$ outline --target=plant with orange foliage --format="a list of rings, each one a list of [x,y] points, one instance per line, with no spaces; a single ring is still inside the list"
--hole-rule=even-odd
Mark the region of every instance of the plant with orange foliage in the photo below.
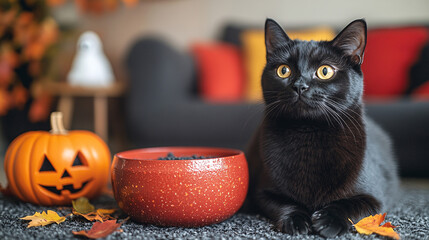
[[[56,42],[59,34],[57,25],[53,18],[49,17],[48,7],[45,1],[35,1],[27,0],[23,1],[5,0],[0,2],[0,117],[11,118],[16,119],[16,116],[8,116],[17,112],[22,112],[22,116],[27,116],[27,121],[29,124],[45,120],[47,122],[51,107],[51,100],[50,96],[43,92],[36,96],[31,96],[30,90],[34,83],[39,81],[47,75],[48,64],[52,54],[50,50]],[[14,129],[14,126],[4,126],[4,128]],[[12,121],[5,121],[9,123]]]

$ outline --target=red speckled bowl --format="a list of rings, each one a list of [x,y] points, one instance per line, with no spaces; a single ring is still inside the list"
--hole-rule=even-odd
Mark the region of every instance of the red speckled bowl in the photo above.
[[[133,150],[117,153],[112,164],[112,183],[115,198],[120,208],[134,220],[140,222],[166,226],[196,227],[218,223],[231,217],[242,205],[245,199],[248,187],[248,166],[243,152],[238,150],[200,147],[165,147],[163,148],[150,148]],[[214,158],[190,160],[156,160],[160,157],[165,157],[170,151],[177,157],[200,155]]]

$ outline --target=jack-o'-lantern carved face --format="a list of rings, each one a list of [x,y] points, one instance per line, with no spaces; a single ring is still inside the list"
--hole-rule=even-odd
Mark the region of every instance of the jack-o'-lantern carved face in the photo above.
[[[53,129],[50,133],[42,131],[28,132],[19,136],[10,144],[5,157],[5,170],[9,183],[8,187],[14,195],[24,201],[44,205],[59,205],[70,204],[72,200],[82,197],[92,198],[98,195],[106,185],[109,178],[110,157],[110,152],[106,144],[96,135],[87,131],[65,131],[60,123],[55,119],[51,122]],[[61,130],[57,129],[59,125]]]
[[[64,161],[55,162],[51,162],[45,154],[42,165],[39,171],[37,181],[40,187],[49,192],[48,194],[54,194],[53,198],[54,197],[62,196],[69,196],[70,198],[74,198],[73,195],[77,194],[84,190],[85,187],[92,179],[90,172],[90,168],[87,161],[82,154],[78,152],[75,157],[73,162],[71,164]]]

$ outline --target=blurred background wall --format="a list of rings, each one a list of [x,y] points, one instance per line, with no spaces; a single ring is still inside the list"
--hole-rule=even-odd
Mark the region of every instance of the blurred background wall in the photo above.
[[[177,47],[184,49],[193,41],[210,40],[215,39],[225,22],[233,22],[257,26],[262,26],[267,17],[275,19],[286,28],[295,28],[319,25],[326,25],[339,29],[356,18],[366,18],[370,28],[393,25],[407,25],[429,23],[429,1],[425,0],[406,1],[402,0],[365,0],[355,1],[331,0],[319,1],[303,0],[297,1],[285,0],[150,0],[141,2],[132,8],[120,7],[116,10],[101,15],[79,14],[76,6],[69,3],[53,10],[56,18],[63,24],[74,25],[83,31],[89,29],[97,31],[101,36],[104,42],[106,52],[112,59],[114,66],[120,66],[123,55],[131,43],[139,36],[150,33],[160,35]]]

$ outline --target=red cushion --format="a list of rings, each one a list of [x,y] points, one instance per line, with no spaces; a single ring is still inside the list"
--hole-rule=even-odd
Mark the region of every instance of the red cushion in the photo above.
[[[239,49],[236,46],[224,43],[213,43],[211,44],[193,44],[192,51],[197,61],[199,76],[198,74],[199,91],[203,98],[206,100],[214,102],[230,102],[242,100],[244,79],[243,65]]]
[[[424,44],[428,39],[429,34],[427,29],[423,27],[409,27],[405,28],[381,29],[368,31],[368,36],[364,59],[362,67],[364,74],[364,93],[366,97],[393,97],[403,94],[407,86],[409,79],[409,71],[411,66],[417,59]]]

